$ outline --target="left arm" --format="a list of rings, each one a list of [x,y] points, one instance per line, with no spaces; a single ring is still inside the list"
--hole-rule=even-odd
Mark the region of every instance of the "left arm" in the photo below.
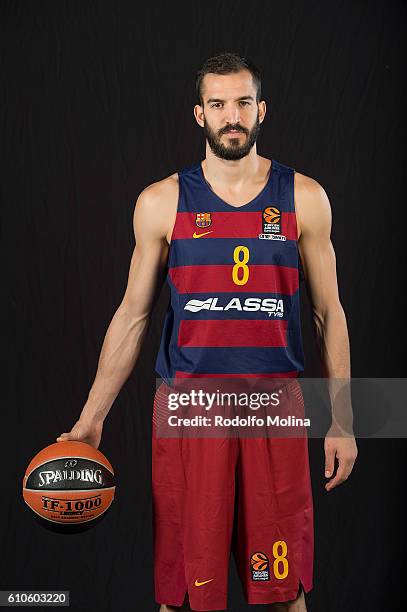
[[[332,406],[336,405],[335,399],[340,386],[341,393],[339,397],[346,395],[345,405],[350,411],[350,347],[345,313],[340,302],[337,281],[335,252],[330,238],[332,221],[330,202],[324,190],[318,182],[299,173],[295,173],[295,201],[299,238],[298,244],[309,296],[312,306],[312,311],[319,352],[324,376],[328,378],[328,383]],[[329,478],[333,474],[336,455],[339,465],[336,475],[325,486],[327,491],[346,480],[350,474],[357,456],[357,448],[353,434],[338,435],[342,428],[335,420],[325,439],[325,476]]]

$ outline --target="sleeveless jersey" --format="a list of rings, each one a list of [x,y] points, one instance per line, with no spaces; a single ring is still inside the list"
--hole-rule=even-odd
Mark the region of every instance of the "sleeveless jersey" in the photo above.
[[[294,197],[294,169],[273,160],[266,185],[254,199],[242,206],[232,206],[215,194],[204,177],[201,163],[186,167],[179,172],[179,193],[177,213],[170,242],[167,280],[170,290],[170,300],[164,321],[160,345],[155,366],[157,373],[168,383],[174,378],[194,376],[250,376],[295,377],[304,369],[300,317],[299,284],[301,270],[298,249]]]

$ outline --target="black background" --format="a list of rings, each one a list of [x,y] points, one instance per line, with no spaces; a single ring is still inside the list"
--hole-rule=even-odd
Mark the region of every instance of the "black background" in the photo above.
[[[153,594],[151,504],[151,412],[155,383],[154,365],[168,293],[166,287],[153,313],[151,327],[134,371],[120,393],[106,421],[101,446],[117,472],[117,498],[106,518],[87,533],[65,536],[47,531],[37,524],[21,497],[21,480],[30,458],[75,423],[91,386],[106,329],[123,296],[134,242],[132,221],[135,199],[145,186],[204,158],[204,139],[193,117],[195,73],[207,57],[226,50],[248,55],[263,70],[263,96],[269,108],[258,142],[258,153],[272,157],[321,182],[330,199],[333,213],[332,241],[336,250],[340,295],[348,320],[354,377],[402,377],[405,370],[404,235],[404,123],[402,85],[405,70],[403,34],[406,14],[401,1],[287,2],[226,0],[214,2],[1,2],[1,243],[2,364],[1,459],[2,463],[0,588],[5,589],[70,589],[72,610],[157,610]],[[359,456],[350,480],[330,493],[325,492],[323,440],[309,440],[315,510],[315,555],[314,588],[307,597],[309,612],[398,610],[400,606],[403,523],[400,500],[403,483],[404,440],[358,440]],[[302,300],[307,376],[320,375],[306,291]],[[264,609],[245,604],[232,562],[228,610]]]

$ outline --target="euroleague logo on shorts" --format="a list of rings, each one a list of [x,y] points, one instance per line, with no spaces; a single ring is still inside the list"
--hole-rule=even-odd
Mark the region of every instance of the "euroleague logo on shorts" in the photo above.
[[[256,552],[251,555],[250,560],[250,564],[251,574],[252,580],[257,581],[266,581],[270,580],[269,560],[266,554],[262,552]]]

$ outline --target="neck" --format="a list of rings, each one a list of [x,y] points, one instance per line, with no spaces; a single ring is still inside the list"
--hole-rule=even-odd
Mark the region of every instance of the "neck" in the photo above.
[[[257,154],[255,144],[247,156],[239,160],[223,160],[214,155],[207,143],[206,150],[206,156],[202,163],[202,167],[207,181],[211,184],[215,184],[226,189],[232,186],[237,187],[241,187],[248,183],[258,180],[259,175],[266,173],[269,166],[269,160],[262,157]]]

